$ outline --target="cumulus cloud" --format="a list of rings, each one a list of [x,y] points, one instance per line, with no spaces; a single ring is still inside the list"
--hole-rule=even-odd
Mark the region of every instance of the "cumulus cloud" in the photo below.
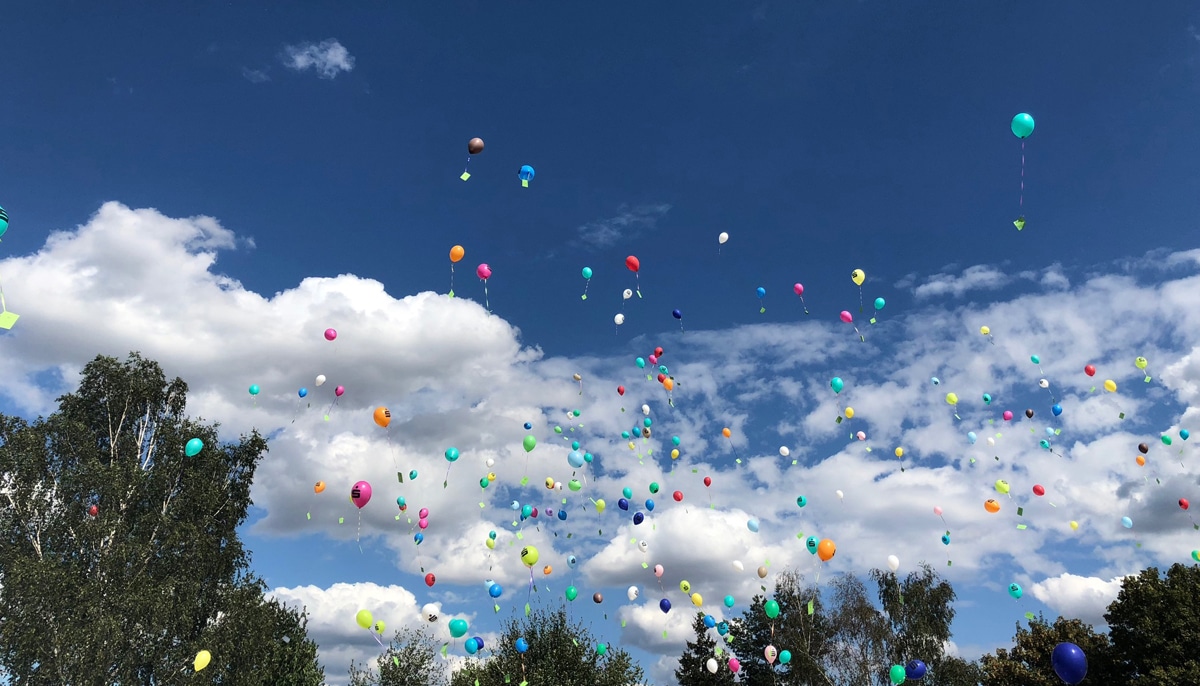
[[[258,535],[359,543],[391,557],[396,587],[359,583],[276,588],[278,598],[308,606],[332,684],[375,645],[352,621],[360,607],[398,628],[431,600],[489,632],[526,601],[555,602],[570,578],[583,599],[600,590],[611,622],[598,631],[654,653],[646,668],[665,673],[686,637],[690,605],[677,586],[686,578],[715,615],[727,593],[743,608],[762,583],[753,570],[795,567],[810,579],[881,566],[889,553],[900,556],[903,572],[930,561],[959,588],[997,591],[1018,578],[1034,598],[1063,613],[1093,619],[1118,578],[1149,563],[1168,564],[1191,547],[1192,525],[1174,501],[1200,478],[1191,446],[1177,438],[1200,391],[1200,263],[1190,253],[1170,255],[1168,274],[1111,266],[1085,278],[1056,267],[1020,279],[1033,291],[972,307],[916,309],[860,342],[840,327],[816,322],[743,326],[731,331],[692,331],[667,353],[678,384],[671,407],[654,383],[634,384],[625,355],[564,358],[527,345],[515,326],[468,299],[387,293],[384,283],[351,275],[305,279],[269,297],[218,271],[218,255],[253,245],[211,217],[175,218],[108,202],[82,226],[53,234],[37,253],[0,260],[8,304],[23,313],[0,358],[5,403],[27,415],[46,414],[92,356],[140,351],[190,383],[189,412],[220,424],[228,439],[256,427],[273,438],[253,488]],[[808,534],[836,541],[837,556],[824,564],[802,547]],[[656,431],[650,439],[621,439],[648,404]],[[374,484],[373,501],[359,512],[345,497],[358,479]],[[517,551],[529,544],[540,548],[535,595]],[[573,471],[564,458],[573,439],[596,456],[593,465]],[[505,586],[501,614],[493,613],[484,580]],[[415,544],[417,509],[430,509],[424,544]],[[323,560],[347,579],[359,578],[354,562]],[[540,516],[522,521],[511,502],[537,506]],[[377,405],[393,413],[387,430],[371,420]],[[616,507],[625,486],[636,490],[628,513]],[[1137,354],[1150,359],[1151,383],[1132,363]],[[1133,463],[1142,442],[1152,443],[1145,468]],[[584,397],[569,379],[577,371],[588,380]],[[581,489],[547,490],[546,476]],[[529,454],[520,446],[526,432],[541,443]],[[680,459],[668,459],[672,435],[680,437]],[[626,397],[589,390],[628,385]],[[1097,388],[1106,377],[1119,383],[1116,395]],[[836,374],[847,386],[835,396],[827,384]],[[642,590],[637,603],[623,600],[629,584]],[[432,590],[420,582],[425,570],[437,570]],[[1002,503],[998,515],[983,510],[988,497]],[[462,455],[453,465],[442,456],[451,445]],[[676,606],[667,616],[657,608],[663,596]],[[994,491],[1001,478],[1013,487],[1007,497]],[[329,326],[340,332],[333,343],[319,335]],[[1066,408],[1061,418],[1049,413],[1052,400]],[[951,390],[961,398],[955,409],[944,402]],[[1094,378],[1082,374],[1086,362],[1101,370]],[[648,516],[640,526],[629,519],[636,510]],[[245,391],[252,382],[263,390],[255,399]],[[855,418],[835,423],[848,405]],[[495,551],[482,544],[497,531]],[[992,343],[977,333],[990,325]]]
[[[621,241],[630,240],[656,228],[658,221],[668,213],[673,206],[665,203],[659,203],[635,206],[621,206],[615,216],[590,222],[576,228],[576,243],[593,248],[609,247]]]
[[[244,66],[241,73],[246,80],[252,83],[263,83],[270,80],[270,77],[265,69],[252,69]]]
[[[355,59],[338,40],[332,38],[316,43],[308,42],[285,46],[281,59],[285,66],[296,71],[314,70],[321,79],[334,79],[339,73],[352,71],[355,65]]]

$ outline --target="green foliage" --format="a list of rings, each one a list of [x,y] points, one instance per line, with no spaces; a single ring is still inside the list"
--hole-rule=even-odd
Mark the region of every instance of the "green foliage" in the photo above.
[[[825,683],[824,659],[829,647],[829,626],[822,612],[823,606],[817,587],[804,584],[804,578],[793,570],[785,570],[774,577],[774,592],[769,598],[758,594],[752,599],[750,607],[743,613],[732,645],[741,664],[740,682],[752,686],[794,686]],[[788,650],[792,655],[791,663],[783,665],[777,659],[773,666],[767,662],[763,651],[772,644],[777,651]],[[772,598],[780,605],[780,614],[773,620],[767,617],[764,606]],[[813,604],[814,614],[807,613],[810,600]]]
[[[924,680],[933,686],[958,682],[959,677],[950,675],[945,668],[945,645],[951,636],[951,627],[955,614],[953,604],[957,596],[950,583],[944,580],[927,564],[922,564],[919,569],[909,573],[902,581],[893,573],[875,569],[869,574],[878,586],[878,597],[889,631],[885,632],[886,655],[889,667],[893,664],[904,664],[913,659],[920,659],[929,667],[929,674]],[[969,679],[971,669],[970,662],[955,666]]]
[[[727,668],[719,668],[716,673],[710,673],[705,665],[710,658],[723,667],[729,654],[722,649],[721,655],[717,656],[717,640],[713,637],[716,633],[715,629],[708,629],[704,623],[705,612],[697,612],[692,625],[694,638],[688,641],[674,673],[679,686],[731,686],[735,683],[734,676]]]
[[[59,411],[32,423],[0,414],[0,569],[3,573],[0,601],[0,664],[14,683],[141,684],[175,683],[188,673],[197,650],[208,649],[213,662],[189,683],[321,684],[323,677],[303,614],[263,599],[262,583],[248,573],[248,558],[235,529],[246,519],[252,478],[267,444],[256,432],[234,444],[220,445],[215,427],[185,418],[187,385],[178,378],[168,382],[157,363],[132,354],[125,363],[102,355],[86,365],[78,391],[59,398]],[[195,458],[184,457],[184,445],[192,436],[203,440],[206,448]]]
[[[624,650],[610,645],[602,657],[597,650],[598,642],[583,625],[572,622],[563,608],[550,611],[541,609],[535,610],[529,616],[510,620],[506,625],[497,645],[486,645],[489,657],[472,659],[452,676],[451,686],[491,686],[518,685],[525,681],[534,686],[633,686],[643,682],[643,671]],[[520,654],[515,647],[518,638],[524,638],[529,644],[528,652]]]
[[[350,665],[350,686],[449,686],[448,672],[438,658],[439,647],[434,637],[422,628],[409,628],[397,631],[385,652],[376,659],[375,667]]]
[[[1128,683],[1138,680],[1167,686],[1200,684],[1200,566],[1173,564],[1164,576],[1154,567],[1148,568],[1136,576],[1126,577],[1116,600],[1109,607],[1104,619],[1109,625],[1114,657],[1122,665],[1118,681]],[[1089,675],[1091,657],[1089,653]]]
[[[1080,686],[1105,685],[1122,682],[1115,675],[1108,636],[1095,632],[1090,625],[1076,619],[1057,618],[1051,625],[1040,614],[1036,619],[1030,621],[1028,630],[1018,623],[1012,649],[998,649],[995,654],[984,655],[981,662],[984,674],[982,680],[983,686],[1061,686],[1062,682],[1053,671],[1052,654],[1055,646],[1063,642],[1070,642],[1079,646],[1087,657],[1089,664],[1088,674]]]

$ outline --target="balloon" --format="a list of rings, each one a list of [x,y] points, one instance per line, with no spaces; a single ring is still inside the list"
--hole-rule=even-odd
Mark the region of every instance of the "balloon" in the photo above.
[[[445,450],[444,456],[447,461],[452,463],[458,460],[460,456],[458,449],[453,447],[451,447]]]
[[[480,138],[476,137],[471,139],[468,143],[468,148],[469,154],[474,155],[481,153],[484,148],[484,141]]]
[[[958,403],[958,398],[955,393],[951,392],[946,395],[945,400],[948,404],[954,406]]]
[[[94,504],[88,508],[88,512],[89,516],[94,517],[98,517],[98,506]]]
[[[593,270],[589,267],[585,266],[582,270],[582,274],[583,278],[587,279],[591,279],[593,275]]]
[[[853,323],[853,318],[850,312],[846,311],[842,311],[840,314],[840,318],[843,323]]]
[[[987,499],[984,505],[986,511],[993,514],[999,512],[1000,506],[999,502],[994,499]]]
[[[977,440],[977,435],[973,432],[968,432],[967,437],[969,444],[975,444]]]
[[[1148,364],[1148,362],[1146,358],[1140,356],[1135,359],[1135,366],[1140,370],[1145,370]]]
[[[474,655],[478,652],[479,648],[478,644],[475,638],[469,638],[464,643],[464,648],[468,654]]]
[[[1060,404],[1056,404],[1052,406],[1052,413],[1055,417],[1062,415],[1063,409]]]
[[[731,671],[736,674],[740,671],[740,661],[736,658],[731,657],[728,661],[728,665]]]
[[[942,508],[939,506],[935,506],[933,509],[935,516],[942,516],[943,512]]]
[[[1014,414],[1009,410],[1005,410],[1002,415],[1004,421],[1012,421]]]
[[[786,649],[779,652],[779,660],[781,664],[789,664],[792,658],[792,654]]]
[[[806,506],[807,500],[805,496],[801,495],[796,500],[797,506],[802,508]]]
[[[1078,522],[1074,521],[1072,521],[1068,524],[1070,524],[1070,528],[1073,530],[1078,530],[1079,526]]]
[[[795,283],[793,286],[793,290],[796,295],[802,296],[804,292],[804,286],[800,283]]]
[[[523,447],[526,452],[531,452],[535,448],[537,443],[536,438],[532,435],[527,435],[523,440]]]
[[[1124,516],[1121,520],[1122,525],[1126,528],[1132,528],[1133,523],[1130,517]]]
[[[633,297],[633,289],[625,289],[623,292],[623,300],[627,300]]]
[[[899,566],[900,562],[898,557],[894,555],[889,555],[887,559],[887,563],[889,568],[893,573],[897,571]]]
[[[532,568],[537,562],[539,558],[539,553],[537,548],[533,546],[525,546],[520,551],[520,557],[525,566]]]
[[[9,224],[9,218],[6,212],[3,207],[0,207],[0,237],[7,231]]]
[[[682,320],[682,314],[680,310],[678,309],[674,309],[672,313],[673,317],[678,320]]]
[[[1035,413],[1033,409],[1026,409],[1025,411],[1025,415],[1028,419],[1032,419]]]
[[[526,639],[522,637],[520,637],[513,643],[518,652],[523,654],[529,650],[529,645]]]
[[[660,600],[659,606],[661,611],[665,614],[669,613],[672,606],[670,600],[666,598]]]
[[[301,398],[305,398],[308,394],[308,389],[303,387],[302,387],[298,390],[298,396]]]
[[[1008,494],[1010,491],[1010,487],[1007,481],[1002,479],[996,481],[994,485],[994,489],[1001,494]]]
[[[912,680],[919,680],[923,678],[927,671],[927,667],[923,661],[914,659],[908,662],[905,668],[906,678]]]
[[[856,269],[852,271],[851,278],[855,285],[860,286],[864,283],[865,279],[865,272],[860,269]]]
[[[760,528],[759,520],[751,518],[747,522],[747,527],[751,532],[758,533]]]
[[[324,336],[327,341],[334,341],[337,337],[337,331],[332,328],[327,328],[324,333]]]
[[[369,629],[373,623],[373,617],[371,611],[364,609],[360,609],[356,615],[356,621],[359,626],[364,629]]]
[[[1033,117],[1026,113],[1020,113],[1013,117],[1010,127],[1014,135],[1020,139],[1027,138],[1033,131],[1035,127],[1035,123]]]
[[[630,255],[625,260],[625,264],[628,270],[633,272],[638,273],[640,269],[640,261],[636,256]]]
[[[618,326],[622,325],[625,321],[625,316],[621,313],[619,313],[614,316],[614,323]]]
[[[1115,393],[1117,390],[1117,384],[1113,380],[1109,379],[1104,381],[1103,385],[1104,391]]]
[[[1140,443],[1138,446],[1138,450],[1143,454],[1147,454],[1149,449],[1148,444],[1144,443]]]
[[[351,493],[351,498],[357,508],[361,509],[370,501],[372,493],[371,485],[365,481],[359,481],[352,486]]]
[[[818,549],[817,553],[819,558],[823,561],[829,561],[836,554],[836,547],[833,541],[829,539],[822,539],[818,545]]]
[[[340,397],[344,394],[345,390],[344,386],[338,385],[340,386],[335,387],[335,396]]]
[[[1179,429],[1179,435],[1181,439],[1187,441],[1190,436],[1190,432],[1186,429]]]
[[[907,677],[904,666],[897,664],[892,666],[889,671],[889,677],[891,684],[898,685],[903,683]]]
[[[578,589],[572,585],[567,588],[565,592],[565,596],[568,601],[573,601],[577,598],[578,594]]]
[[[195,655],[193,666],[195,671],[197,672],[201,671],[209,665],[211,660],[211,653],[207,650],[201,650]]]
[[[844,388],[844,381],[839,377],[835,377],[831,379],[830,384],[835,393],[840,393]]]
[[[790,449],[786,446],[781,446],[779,449],[779,454],[784,457],[788,457],[790,454]]]
[[[982,399],[984,403],[990,405],[992,401],[992,397],[989,393],[985,393],[982,395]]]
[[[768,645],[764,650],[764,656],[769,664],[774,664],[775,660],[778,656],[778,652],[776,648],[772,645]]]
[[[522,165],[518,175],[522,182],[523,187],[528,187],[528,183],[535,177],[535,171],[533,167],[529,165]]]
[[[322,374],[315,377],[315,385],[319,387],[325,383],[326,379],[325,375]]]
[[[449,625],[450,634],[454,638],[459,638],[466,634],[469,625],[465,619],[457,618],[450,620]]]
[[[719,244],[725,244],[729,239],[729,234],[726,232],[721,232],[718,237]]]
[[[1052,663],[1055,673],[1067,684],[1077,684],[1085,678],[1087,671],[1087,662],[1085,654],[1079,646],[1068,642],[1058,643],[1052,654]]]
[[[764,287],[758,287],[756,290],[757,297],[761,299],[765,297],[766,291]]]
[[[433,587],[436,582],[436,576],[432,573],[427,573],[424,578],[425,583],[429,587]]]
[[[768,618],[773,619],[778,617],[780,613],[780,607],[778,601],[771,599],[764,602],[764,610]]]
[[[1087,364],[1084,368],[1085,374],[1090,377],[1095,375],[1097,369],[1093,365]]]
[[[657,563],[654,568],[654,573],[655,577],[661,579],[665,571],[663,565]]]
[[[1023,594],[1023,590],[1020,585],[1014,582],[1009,585],[1008,590],[1009,594],[1015,599],[1020,599]]]
[[[843,491],[839,489],[834,492],[838,496],[839,500],[843,499],[844,495]]]
[[[438,606],[433,603],[427,603],[422,607],[421,612],[422,618],[429,623],[436,623],[439,619],[440,610],[439,610]]]
[[[391,418],[391,414],[388,408],[380,406],[375,409],[374,414],[374,421],[380,426],[385,428],[389,426]]]
[[[990,327],[989,327],[985,325],[980,327],[980,331],[981,335],[987,336],[990,335]]]
[[[885,302],[884,298],[880,297],[881,298],[876,298],[874,302],[874,306],[876,310],[881,310],[885,307]]]
[[[711,477],[708,476],[704,477],[703,482],[706,487],[711,487],[712,481]]]
[[[719,670],[719,666],[715,658],[707,658],[705,665],[706,669],[711,673],[714,674]]]
[[[192,438],[187,443],[185,449],[185,454],[189,457],[193,457],[203,450],[203,441],[198,438]]]
[[[452,263],[456,263],[462,260],[465,255],[465,251],[462,245],[454,245],[450,250],[449,256]]]
[[[492,271],[489,265],[485,263],[481,263],[477,268],[476,273],[478,278],[485,281],[492,276]]]
[[[256,384],[250,385],[248,390],[250,395],[254,396],[258,395],[260,391],[260,387]]]
[[[1039,484],[1035,484],[1032,489],[1033,493],[1037,496],[1044,496],[1045,490],[1043,486]]]

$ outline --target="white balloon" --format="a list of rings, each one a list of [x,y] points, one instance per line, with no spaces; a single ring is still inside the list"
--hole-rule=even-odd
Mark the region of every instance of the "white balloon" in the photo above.
[[[650,409],[648,405],[644,404],[641,408],[642,411],[645,416],[649,416],[650,412]]]
[[[625,320],[623,313],[619,313],[614,316],[614,323],[619,326],[623,324]]]
[[[635,586],[630,586],[627,590],[627,596],[630,601],[636,600],[639,596],[639,589]]]
[[[638,543],[638,547],[640,551],[644,553],[648,551],[648,545],[647,541],[643,540]]]
[[[897,571],[900,563],[898,557],[894,555],[888,555],[887,561],[889,569],[893,572]]]
[[[995,446],[996,443],[994,437],[989,437],[985,440],[987,440],[987,444],[990,446]]]
[[[320,386],[324,384],[326,380],[326,376],[322,374],[317,376],[315,380],[316,386]]]
[[[438,605],[431,603],[427,603],[422,608],[421,613],[423,618],[430,623],[435,623],[439,620],[440,612]]]
[[[710,673],[715,674],[718,669],[718,664],[715,658],[710,657],[706,662],[706,668]]]
[[[790,449],[786,446],[780,446],[779,451],[780,455],[787,458],[790,454]]]
[[[838,490],[837,489],[836,494],[839,498],[839,499],[843,499],[844,498],[844,494],[842,490]]]
[[[1048,388],[1049,384],[1048,380],[1043,378],[1039,380],[1039,386],[1044,389]]]
[[[485,465],[490,468],[494,466],[495,462],[496,461],[492,458],[487,458],[485,462]]]
[[[726,232],[721,232],[719,235],[718,240],[720,244],[726,243],[729,239],[729,234]]]
[[[734,560],[732,564],[735,569],[740,572],[744,571],[744,567],[743,563],[739,560]]]
[[[633,291],[630,289],[625,289],[623,292],[623,299],[627,300],[631,298],[633,295]]]

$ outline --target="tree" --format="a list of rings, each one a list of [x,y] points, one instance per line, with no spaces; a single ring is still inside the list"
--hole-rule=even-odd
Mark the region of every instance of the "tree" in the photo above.
[[[452,675],[451,686],[503,686],[509,684],[516,686],[524,682],[538,686],[549,684],[556,686],[634,686],[643,682],[644,672],[626,651],[605,644],[603,649],[585,626],[572,622],[563,607],[552,611],[537,609],[527,616],[510,620],[506,625],[497,645],[484,646],[490,653],[489,657],[471,660]],[[528,651],[522,654],[516,647],[518,638],[528,643]]]
[[[59,410],[32,423],[0,414],[0,584],[0,671],[7,671],[14,685],[52,683],[158,685],[188,680],[198,684],[320,684],[324,680],[313,642],[307,638],[305,614],[264,599],[262,583],[248,571],[248,557],[236,532],[250,505],[250,485],[267,443],[256,431],[233,444],[219,445],[216,428],[185,417],[187,385],[179,378],[168,382],[159,365],[133,352],[125,363],[101,355],[85,366],[79,389],[58,399]],[[199,650],[210,650],[213,659],[206,670],[190,677],[192,661]],[[196,457],[185,457],[185,444],[193,437],[205,443]]]
[[[1109,607],[1104,619],[1109,624],[1114,656],[1120,664],[1120,678],[1110,682],[1132,683],[1135,679],[1165,685],[1186,684],[1191,685],[1200,684],[1200,599],[1200,566],[1176,564],[1169,568],[1164,578],[1157,568],[1151,567],[1134,576],[1126,577],[1116,600]]]
[[[1041,614],[1031,621],[1027,630],[1017,623],[1013,648],[999,649],[993,654],[984,655],[981,660],[983,672],[982,683],[986,686],[1061,686],[1062,680],[1055,674],[1052,663],[1052,654],[1055,646],[1062,642],[1070,642],[1079,646],[1087,657],[1089,666],[1088,673],[1081,686],[1126,683],[1116,678],[1110,642],[1107,635],[1096,633],[1090,625],[1076,619],[1057,618],[1051,626]]]
[[[832,649],[829,654],[827,672],[834,684],[855,684],[864,686],[885,683],[887,671],[890,666],[886,653],[888,626],[883,614],[871,603],[865,584],[856,575],[846,574],[832,581],[833,602],[830,614]]]
[[[386,651],[376,659],[376,665],[374,670],[367,666],[357,666],[352,662],[350,668],[350,686],[448,686],[449,680],[445,667],[437,660],[439,648],[433,636],[423,629],[406,628],[396,632]]]
[[[733,686],[735,682],[733,673],[726,668],[720,669],[715,674],[708,672],[706,664],[709,658],[717,659],[719,663],[725,662],[716,657],[717,642],[712,636],[714,630],[707,627],[704,622],[705,612],[697,612],[692,626],[696,638],[688,641],[674,673],[679,686]]]
[[[951,626],[955,613],[953,606],[956,595],[951,584],[943,579],[927,564],[923,563],[918,570],[911,572],[901,581],[895,573],[874,569],[868,574],[878,587],[878,596],[889,630],[884,636],[889,669],[892,664],[904,664],[918,658],[927,664],[929,672],[925,680],[932,686],[954,683],[944,680],[953,676],[944,669],[946,644],[951,636]]]
[[[829,626],[822,612],[823,606],[817,587],[804,585],[804,577],[794,570],[786,570],[776,575],[774,592],[770,599],[761,594],[754,597],[749,608],[744,612],[732,647],[741,664],[740,682],[752,686],[807,686],[811,684],[829,685],[824,663],[829,647]],[[793,657],[786,666],[776,660],[773,666],[766,660],[764,650],[773,645],[777,651],[788,650]],[[780,614],[773,620],[766,616],[765,603],[772,598],[779,604]],[[809,614],[809,602],[814,610]]]

